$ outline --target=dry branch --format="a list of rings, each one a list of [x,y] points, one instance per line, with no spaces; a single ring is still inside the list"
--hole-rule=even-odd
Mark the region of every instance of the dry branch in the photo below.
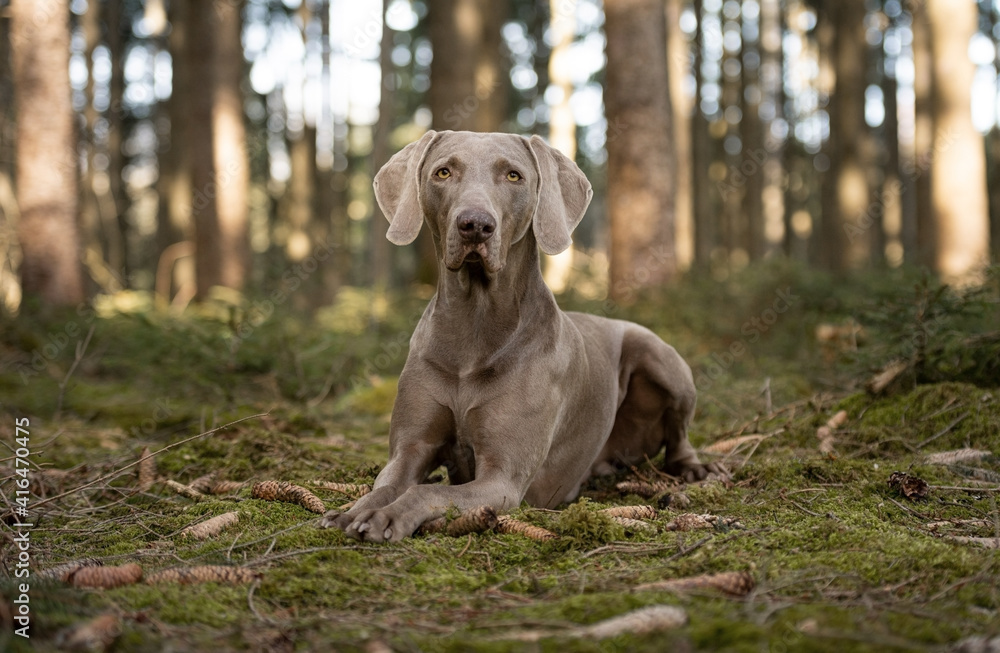
[[[231,584],[235,585],[249,583],[263,577],[260,573],[246,568],[229,566],[206,565],[204,566],[182,567],[163,570],[148,576],[145,581],[149,585],[168,583],[174,583],[185,585],[212,582]]]
[[[203,540],[216,535],[226,528],[237,523],[239,519],[238,513],[234,511],[221,514],[194,525],[189,526],[180,532],[179,536],[189,536],[198,540]]]
[[[196,501],[202,499],[205,495],[189,486],[167,478],[164,482],[166,486],[178,494]]]
[[[108,482],[117,478],[133,467],[140,464],[141,458],[115,471],[88,482],[80,486],[34,503],[35,510],[44,505],[102,483]],[[235,420],[223,425],[170,444],[152,453],[154,457],[164,452],[191,442],[198,439],[215,433],[245,421],[266,416],[269,413],[260,413]]]
[[[255,483],[251,491],[252,498],[274,501],[279,501],[297,504],[314,513],[322,514],[326,512],[325,503],[314,494],[306,489],[294,484],[270,480]]]
[[[724,573],[702,575],[690,577],[670,579],[636,586],[634,590],[657,590],[680,591],[711,589],[719,590],[729,595],[739,597],[745,596],[751,592],[756,585],[752,575],[748,572],[722,572]]]
[[[522,535],[531,539],[543,541],[557,538],[556,534],[546,529],[523,522],[506,515],[498,517],[498,522],[496,528],[497,532],[504,534],[509,533]]]
[[[67,579],[69,583],[78,588],[94,588],[109,589],[136,583],[142,580],[143,570],[138,564],[130,563],[120,566],[94,566],[82,567],[70,574]]]

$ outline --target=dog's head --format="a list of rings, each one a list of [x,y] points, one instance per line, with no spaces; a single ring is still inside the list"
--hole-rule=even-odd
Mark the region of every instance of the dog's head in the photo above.
[[[386,237],[395,244],[404,245],[414,241],[425,219],[447,269],[455,272],[468,263],[482,266],[488,274],[495,274],[504,267],[510,247],[523,239],[530,229],[542,250],[549,254],[560,253],[571,244],[570,234],[582,218],[592,196],[591,185],[576,164],[536,136],[526,138],[515,134],[429,131],[418,141],[410,144],[390,159],[376,175],[374,184],[376,198],[390,225]]]

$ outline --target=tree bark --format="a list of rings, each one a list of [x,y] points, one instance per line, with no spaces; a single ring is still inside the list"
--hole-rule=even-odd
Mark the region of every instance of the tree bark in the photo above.
[[[214,43],[216,38],[213,4],[195,0],[183,0],[183,6],[186,11],[184,22],[187,28],[183,56],[179,64],[186,68],[185,73],[191,81],[200,80],[199,91],[190,93],[185,129],[187,158],[190,162],[191,184],[191,216],[194,226],[195,243],[196,299],[207,299],[210,288],[221,283],[220,234],[215,198],[217,190],[213,133],[213,112],[214,96],[212,92]]]
[[[394,124],[396,93],[396,76],[391,56],[393,44],[393,31],[389,26],[385,16],[391,0],[383,0],[383,21],[380,50],[381,92],[378,117],[373,136],[372,167],[372,178],[387,161],[391,155],[389,140]],[[388,222],[377,203],[373,201],[373,210],[370,227],[371,249],[371,280],[377,291],[383,291],[388,287],[391,276],[392,245],[388,241],[386,237]]]
[[[690,269],[694,258],[694,225],[692,195],[692,172],[689,163],[692,158],[691,115],[697,100],[688,97],[685,87],[687,76],[693,72],[691,50],[680,28],[680,20],[684,2],[680,0],[667,0],[667,36],[668,70],[672,107],[674,147],[677,161],[685,164],[676,166],[675,219],[675,246],[678,268]]]
[[[926,3],[913,3],[911,8],[912,16],[915,100],[914,155],[907,174],[913,181],[915,196],[916,249],[911,257],[914,262],[929,267],[934,266],[935,229],[931,190],[932,171],[931,166],[934,135],[934,120],[932,106],[933,78],[933,65]]]
[[[701,0],[694,0],[693,7],[697,21],[697,29],[695,39],[693,65],[696,84],[693,113],[691,120],[691,157],[692,199],[694,226],[694,263],[697,268],[708,270],[711,265],[711,257],[715,244],[716,233],[714,212],[712,208],[708,170],[710,163],[710,146],[708,130],[708,122],[700,106],[702,83],[702,65],[704,58],[704,12]]]
[[[66,0],[53,0],[41,6],[27,0],[15,0],[10,7],[12,24],[11,43],[14,81],[17,100],[17,195],[20,207],[19,237],[22,251],[21,276],[22,291],[25,296],[35,296],[50,305],[72,305],[83,301],[84,295],[77,217],[77,170],[75,158],[75,135],[69,78],[70,33],[68,6]]]
[[[214,90],[212,116],[216,180],[216,200],[219,235],[219,283],[229,288],[240,289],[244,286],[249,266],[248,200],[249,184],[249,167],[240,83],[243,78],[243,51],[241,41],[241,18],[242,0],[211,3],[217,26],[213,62],[213,86]]]
[[[429,95],[434,129],[498,131],[505,117],[507,100],[507,73],[500,65],[501,28],[505,19],[507,3],[484,0],[442,0],[429,4],[429,29],[434,55],[431,64],[431,84]]]
[[[974,128],[971,118],[971,95],[974,67],[967,54],[969,40],[977,29],[978,9],[974,3],[929,0],[927,4],[933,59],[933,96],[934,136],[931,188],[935,231],[934,268],[946,281],[963,284],[975,281],[977,272],[989,262],[989,223],[986,184],[985,155],[983,138]]]
[[[871,227],[864,222],[871,202],[862,144],[866,128],[864,117],[865,103],[865,76],[868,45],[865,39],[864,4],[860,2],[830,3],[828,10],[833,29],[832,62],[835,79],[830,105],[830,137],[826,147],[831,165],[826,180],[829,201],[824,202],[821,230],[821,261],[830,269],[838,271],[858,268],[869,262]]]
[[[664,4],[657,0],[608,0],[605,5],[606,52],[607,56],[605,104],[608,123],[608,210],[610,226],[610,294],[615,301],[629,301],[636,289],[659,285],[672,279],[676,271],[674,232],[675,161],[671,133],[671,117]]]

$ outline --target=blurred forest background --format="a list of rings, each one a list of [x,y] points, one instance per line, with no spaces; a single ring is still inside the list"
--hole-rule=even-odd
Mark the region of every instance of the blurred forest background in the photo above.
[[[670,283],[685,273],[725,279],[757,260],[782,256],[833,272],[921,264],[949,281],[968,282],[996,256],[1000,242],[1000,131],[998,123],[1000,4],[991,0],[510,0],[15,0],[0,5],[0,305],[12,313],[31,303],[76,305],[95,294],[131,291],[138,301],[181,307],[208,296],[265,297],[264,314],[283,304],[306,311],[330,303],[348,285],[388,289],[436,275],[432,246],[422,239],[408,248],[391,247],[370,185],[374,173],[393,153],[431,128],[539,133],[581,165],[597,191],[571,251],[544,262],[546,278],[557,292],[568,287],[585,297],[628,300],[636,289]]]

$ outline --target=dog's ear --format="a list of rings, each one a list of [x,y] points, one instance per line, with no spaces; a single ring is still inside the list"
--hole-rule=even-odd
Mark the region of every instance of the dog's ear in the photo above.
[[[437,135],[435,131],[428,131],[417,141],[406,146],[392,157],[375,176],[373,184],[375,196],[379,206],[390,224],[386,235],[388,240],[397,245],[407,245],[415,240],[424,221],[419,199],[420,180],[419,176],[423,161],[430,146]]]
[[[539,177],[538,197],[532,224],[536,239],[543,252],[551,255],[560,253],[569,247],[572,241],[570,235],[581,220],[591,200],[593,192],[590,182],[576,164],[560,152],[550,146],[536,134],[529,139],[528,145],[534,159]]]

